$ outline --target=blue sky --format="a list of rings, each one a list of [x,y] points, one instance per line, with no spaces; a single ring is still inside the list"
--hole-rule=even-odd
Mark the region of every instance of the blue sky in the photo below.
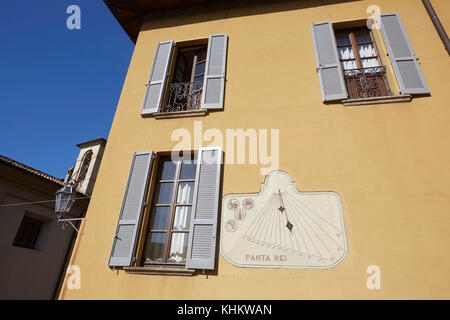
[[[132,42],[101,0],[27,0],[19,2],[4,1],[0,15],[0,120],[0,154],[4,155],[57,177],[64,177],[67,170],[75,163],[79,150],[75,144],[100,137],[107,139],[112,121],[134,47]],[[66,12],[68,5],[78,5],[81,10],[81,30],[69,30],[66,26],[66,21],[69,16]]]

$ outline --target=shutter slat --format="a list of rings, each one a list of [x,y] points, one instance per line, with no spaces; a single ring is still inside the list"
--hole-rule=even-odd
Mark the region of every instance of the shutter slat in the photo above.
[[[391,13],[389,14],[382,14],[377,16],[378,24],[380,27],[383,38],[395,73],[397,78],[401,94],[429,94],[430,92],[421,69],[410,42],[403,24],[398,13]]]
[[[222,149],[218,147],[216,148],[200,148],[198,152],[197,168],[193,206],[193,212],[190,230],[190,242],[186,266],[193,269],[206,269],[210,270],[214,269],[218,212],[220,180],[221,173],[222,153]]]
[[[139,230],[144,203],[148,185],[149,175],[153,158],[153,152],[149,151],[134,154],[129,176],[120,213],[109,262],[109,266],[130,266],[132,262],[137,236]]]
[[[347,93],[342,68],[339,58],[332,23],[328,21],[327,22],[315,23],[311,24],[317,65],[323,101],[326,102],[347,99]]]
[[[158,44],[147,88],[141,112],[142,115],[151,114],[160,111],[164,92],[163,93],[166,81],[170,63],[173,46],[173,41],[165,41]]]
[[[228,36],[225,34],[218,34],[214,35],[210,35],[208,45],[206,66],[204,84],[203,83],[202,106],[203,109],[223,109],[225,78]]]

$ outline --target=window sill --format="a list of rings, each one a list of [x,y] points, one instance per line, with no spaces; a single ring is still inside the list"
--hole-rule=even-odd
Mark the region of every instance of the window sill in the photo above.
[[[124,267],[124,270],[128,273],[132,274],[155,275],[161,275],[182,276],[193,276],[196,270],[182,268],[162,267]]]
[[[209,112],[205,109],[201,109],[197,110],[182,111],[174,112],[162,112],[154,113],[155,120],[156,119],[161,119],[176,118],[193,117],[200,116],[204,116]]]
[[[376,104],[396,103],[409,102],[413,99],[411,95],[399,95],[397,96],[392,96],[374,97],[370,98],[350,99],[342,100],[341,103],[345,106],[371,105]]]

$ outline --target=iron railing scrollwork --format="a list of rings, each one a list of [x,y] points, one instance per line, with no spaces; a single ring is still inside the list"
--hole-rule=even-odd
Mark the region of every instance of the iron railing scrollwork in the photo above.
[[[196,110],[200,109],[201,102],[201,98],[203,82],[199,81],[195,82],[173,83],[169,85],[169,92],[168,101],[164,109],[164,112],[176,112],[183,111]]]
[[[393,95],[389,87],[386,74],[386,66],[376,66],[378,67],[361,68],[344,70],[345,79],[348,93],[350,99],[368,98],[372,97],[389,96]]]

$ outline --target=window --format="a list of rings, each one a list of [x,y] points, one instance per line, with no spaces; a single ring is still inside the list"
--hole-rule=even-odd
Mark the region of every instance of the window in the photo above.
[[[190,272],[196,269],[208,270],[214,269],[216,246],[216,238],[222,156],[221,147],[208,147],[184,155],[179,159],[173,159],[169,153],[155,153],[151,151],[135,153],[132,162],[109,262],[109,267],[127,267],[129,272],[133,272],[130,268],[143,268],[147,270],[162,266],[178,272],[182,269]]]
[[[336,101],[351,104],[352,100],[367,100],[361,104],[371,103],[396,102],[410,101],[412,95],[428,95],[430,92],[417,59],[398,13],[378,15],[376,23],[380,28],[371,31],[366,27],[367,19],[336,24],[329,21],[311,24],[312,31],[322,98],[324,102],[332,102]],[[386,73],[386,67],[382,64],[373,32],[377,32],[384,42],[398,85],[399,93],[393,93],[388,83]]]
[[[348,95],[350,99],[366,98],[392,95],[388,83],[386,73],[386,67],[382,65],[372,33],[367,27],[335,30],[336,42],[340,61],[343,71]]]
[[[226,34],[210,35],[208,39],[179,42],[165,41],[158,44],[145,94],[143,106],[141,111],[141,115],[155,115],[175,113],[188,113],[219,109],[223,109],[226,61],[228,38]]]
[[[92,151],[87,151],[84,156],[83,158],[82,164],[79,170],[80,170],[80,172],[78,178],[78,182],[82,182],[86,177],[92,157],[93,153]]]
[[[13,243],[13,246],[21,247],[25,248],[34,249],[36,245],[38,237],[43,226],[44,222],[30,217],[25,215],[20,226]]]
[[[179,48],[176,56],[172,79],[171,79],[169,87],[168,99],[166,104],[163,104],[163,112],[172,112],[192,110],[196,110],[200,109],[201,103],[201,97],[204,79],[206,63],[207,44],[184,47]]]
[[[150,223],[148,227],[143,258],[143,264],[185,264],[186,259],[189,235],[190,219],[192,208],[192,204],[196,171],[196,162],[193,158],[191,159],[172,161],[169,155],[159,159],[158,169],[155,192],[151,210]]]

